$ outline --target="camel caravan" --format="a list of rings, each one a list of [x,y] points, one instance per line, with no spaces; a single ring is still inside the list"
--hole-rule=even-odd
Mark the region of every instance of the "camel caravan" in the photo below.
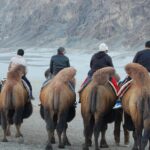
[[[80,91],[79,96],[81,104],[81,115],[83,119],[83,125],[84,129],[83,133],[84,139],[82,147],[83,150],[89,150],[90,146],[94,145],[95,149],[96,150],[109,147],[105,135],[107,131],[107,127],[108,123],[115,122],[114,137],[117,147],[120,142],[120,127],[122,120],[124,125],[125,144],[129,144],[129,131],[133,131],[134,144],[132,150],[144,150],[150,140],[150,77],[148,71],[141,65],[135,63],[131,63],[126,65],[125,69],[127,74],[132,78],[128,87],[122,96],[121,95],[122,108],[118,109],[113,109],[118,96],[114,86],[110,81],[112,78],[116,78],[115,68],[111,67],[106,67],[99,69],[94,73],[90,82]],[[46,124],[46,130],[48,135],[48,139],[45,148],[47,150],[52,150],[53,148],[52,144],[57,143],[55,139],[55,132],[58,136],[58,148],[65,148],[66,145],[71,147],[71,142],[67,134],[67,129],[69,126],[69,122],[75,118],[76,112],[76,101],[77,94],[75,91],[75,81],[76,69],[72,67],[68,67],[63,69],[50,79],[48,79],[41,88],[39,95],[40,101],[40,114]],[[32,112],[32,104],[29,98],[29,94],[23,83],[21,78],[24,73],[25,69],[22,65],[18,65],[8,72],[7,76],[0,93],[0,121],[3,132],[3,142],[8,142],[7,137],[11,135],[10,126],[14,124],[16,128],[16,138],[24,136],[21,132],[21,125],[23,124],[23,120],[31,116]],[[92,141],[92,136],[94,136],[94,144]],[[100,144],[99,142],[99,136],[101,134]],[[48,77],[48,73],[46,73],[46,77]]]

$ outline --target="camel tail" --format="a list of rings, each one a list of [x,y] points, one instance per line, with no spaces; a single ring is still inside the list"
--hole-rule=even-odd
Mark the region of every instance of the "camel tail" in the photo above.
[[[6,92],[6,96],[5,103],[7,109],[9,110],[13,108],[13,94],[12,90],[14,89],[11,88],[10,90]]]
[[[57,113],[59,109],[59,105],[60,97],[60,91],[55,91],[53,97],[53,109],[55,113]]]
[[[149,110],[150,106],[150,96],[148,96],[145,100],[144,98],[144,102],[143,107],[144,105],[143,110],[143,122],[144,130],[142,138],[142,147],[144,150],[150,138],[150,108]]]
[[[96,111],[97,95],[97,93],[98,87],[96,86],[94,87],[93,88],[91,92],[90,99],[89,105],[90,103],[90,109],[91,113],[95,113]]]
[[[148,118],[150,121],[150,95],[149,92],[147,96],[146,94],[143,100],[144,105],[143,112],[143,118],[144,120]]]

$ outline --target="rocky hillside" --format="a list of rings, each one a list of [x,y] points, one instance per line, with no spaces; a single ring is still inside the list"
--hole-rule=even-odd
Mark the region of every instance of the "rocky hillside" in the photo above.
[[[85,48],[92,49],[96,48],[98,44],[102,41],[104,41],[113,48],[126,48],[135,47],[142,45],[146,40],[150,40],[150,0],[0,0],[0,47],[16,47],[20,46],[27,47],[55,47],[59,45],[75,48]]]

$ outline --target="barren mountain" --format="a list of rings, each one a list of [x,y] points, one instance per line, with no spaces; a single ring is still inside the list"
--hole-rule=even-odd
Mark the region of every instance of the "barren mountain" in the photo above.
[[[97,48],[97,45],[102,41],[104,41],[113,48],[124,48],[128,49],[131,47],[132,49],[139,46],[143,46],[145,41],[150,39],[150,0],[0,0],[0,47],[20,47],[18,46],[27,47],[57,47],[58,45],[70,47],[75,48],[83,48],[92,49]]]

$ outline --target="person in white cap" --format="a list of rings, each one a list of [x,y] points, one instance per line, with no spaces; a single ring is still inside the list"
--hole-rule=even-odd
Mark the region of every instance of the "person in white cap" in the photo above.
[[[111,66],[109,67],[114,67],[112,62],[112,58],[107,54],[108,50],[108,46],[104,43],[101,43],[99,46],[99,51],[92,56],[90,63],[90,72],[89,70],[88,75],[84,82],[83,82],[79,91],[78,90],[79,94],[88,84],[91,80],[93,74],[96,70],[106,67]],[[80,100],[79,101],[80,103]]]
[[[112,58],[107,54],[108,50],[108,47],[105,43],[101,43],[99,46],[99,51],[93,55],[90,62],[90,66],[91,70],[89,71],[88,76],[92,77],[92,76],[95,71],[104,67],[108,67],[109,66],[113,67]]]

